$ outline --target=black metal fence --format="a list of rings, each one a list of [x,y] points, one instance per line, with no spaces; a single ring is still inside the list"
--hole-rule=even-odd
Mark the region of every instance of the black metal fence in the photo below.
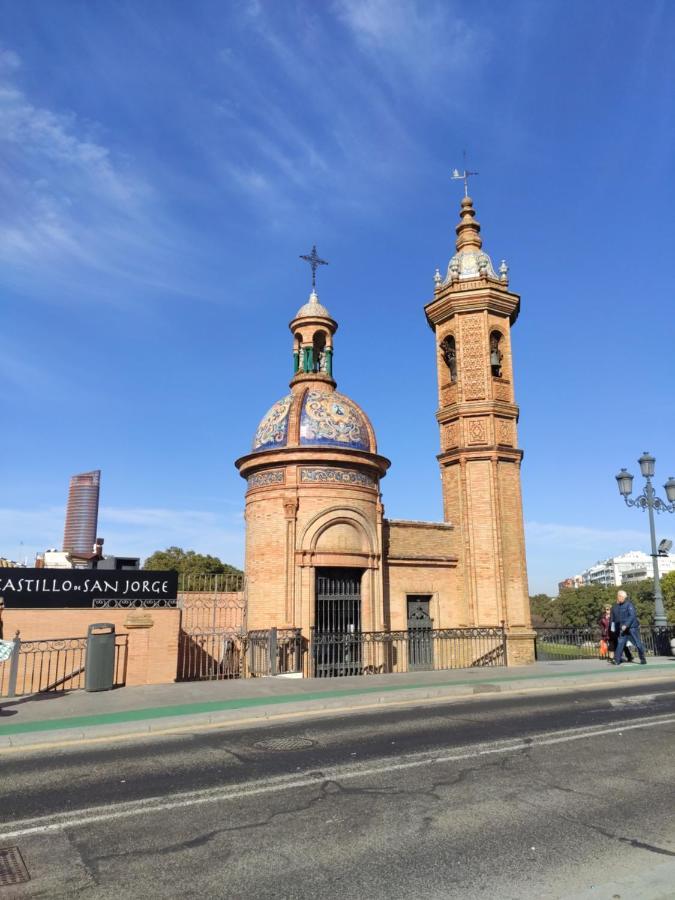
[[[189,632],[181,630],[179,637],[178,667],[177,681],[221,680],[240,677],[242,673],[242,640],[235,635],[218,628],[211,629],[193,630]]]
[[[506,636],[503,628],[480,628],[476,627],[411,631],[377,632],[322,632],[312,629],[310,645],[310,675],[317,677],[336,677],[353,675],[380,674],[427,670],[442,670],[488,666],[506,666]]]
[[[0,664],[0,696],[10,697],[45,692],[73,690],[84,688],[87,637],[23,640],[17,636],[12,654],[6,662]],[[115,634],[115,653],[114,686],[123,686],[126,681],[127,651],[127,634]]]
[[[248,674],[255,677],[290,674],[301,674],[303,669],[303,643],[300,628],[272,628],[270,629],[249,631],[247,637],[247,666]]]
[[[608,658],[608,648],[603,645],[601,629],[597,626],[581,627],[536,627],[535,653],[537,661],[557,661]],[[675,638],[675,626],[640,628],[640,635],[647,656],[673,656],[671,641]]]

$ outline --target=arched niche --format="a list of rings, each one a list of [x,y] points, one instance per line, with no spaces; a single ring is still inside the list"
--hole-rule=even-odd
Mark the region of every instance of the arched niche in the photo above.
[[[331,541],[345,541],[353,545],[354,549],[345,552],[355,552],[372,555],[378,553],[375,523],[371,521],[360,509],[342,506],[334,506],[319,513],[308,522],[299,538],[298,549],[308,553],[321,552]]]
[[[456,343],[454,335],[448,333],[441,342],[439,348],[448,371],[451,383],[457,382],[457,358]]]
[[[503,344],[503,335],[501,331],[493,329],[490,334],[489,344],[490,354],[490,368],[492,377],[498,378],[502,378]]]
[[[314,549],[318,552],[336,552],[355,553],[368,552],[364,532],[352,522],[346,521],[337,521],[322,530],[317,537]]]

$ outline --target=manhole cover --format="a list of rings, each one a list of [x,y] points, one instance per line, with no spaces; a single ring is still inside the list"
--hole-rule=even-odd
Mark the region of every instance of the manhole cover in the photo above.
[[[30,881],[30,876],[23,861],[20,851],[17,847],[0,849],[0,886],[24,883]]]
[[[300,750],[307,749],[313,746],[315,742],[309,739],[297,737],[282,737],[280,738],[272,738],[259,741],[254,744],[255,748],[263,750],[278,751]]]

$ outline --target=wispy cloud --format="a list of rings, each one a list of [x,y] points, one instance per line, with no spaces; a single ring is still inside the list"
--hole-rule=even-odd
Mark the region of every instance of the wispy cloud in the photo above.
[[[226,171],[233,185],[267,213],[279,214],[302,205],[305,218],[313,213],[313,196],[320,192],[322,208],[356,208],[373,211],[372,192],[387,197],[382,186],[427,157],[428,149],[417,141],[415,117],[421,110],[434,117],[465,102],[464,84],[480,70],[489,53],[490,39],[454,4],[406,0],[337,0],[314,13],[286,7],[282,18],[272,4],[245,3],[242,24],[254,40],[255,52],[244,57],[229,47],[221,52],[221,63],[228,73],[229,90],[218,105],[219,114],[228,120],[228,132],[244,159],[229,161]],[[455,91],[447,93],[447,75],[454,77]],[[334,39],[337,30],[343,40]]]
[[[97,301],[124,305],[126,291],[120,288],[120,282],[175,292],[182,288],[170,269],[175,265],[177,240],[173,224],[163,217],[160,193],[126,150],[113,149],[105,143],[103,127],[97,123],[83,120],[69,110],[55,110],[33,102],[21,84],[21,63],[16,53],[7,49],[0,51],[0,154],[4,163],[0,171],[0,260],[4,280],[47,299],[53,290],[61,298],[90,300],[95,288]]]
[[[351,32],[358,44],[375,62],[388,79],[394,77],[402,88],[406,85],[423,86],[435,98],[442,85],[447,96],[447,83],[443,76],[450,72],[462,74],[480,66],[488,49],[489,39],[475,24],[475,19],[464,15],[464,8],[458,4],[427,0],[336,0],[337,15]],[[462,96],[457,85],[457,101]]]
[[[113,161],[109,149],[95,139],[73,114],[61,114],[33,105],[14,80],[18,67],[18,56],[5,50],[0,57],[0,143],[4,164],[0,177],[0,192],[3,198],[0,226],[0,259],[7,263],[44,263],[66,256],[79,263],[95,263],[92,242],[84,226],[106,211],[106,218],[132,216],[144,190],[139,182]]]

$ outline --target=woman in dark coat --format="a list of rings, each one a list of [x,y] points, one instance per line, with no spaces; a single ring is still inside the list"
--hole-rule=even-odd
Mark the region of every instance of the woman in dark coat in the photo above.
[[[604,657],[611,663],[614,651],[616,647],[617,637],[614,633],[610,631],[611,613],[611,606],[605,607],[602,615],[598,622],[601,633],[601,639],[605,644],[607,651]]]

